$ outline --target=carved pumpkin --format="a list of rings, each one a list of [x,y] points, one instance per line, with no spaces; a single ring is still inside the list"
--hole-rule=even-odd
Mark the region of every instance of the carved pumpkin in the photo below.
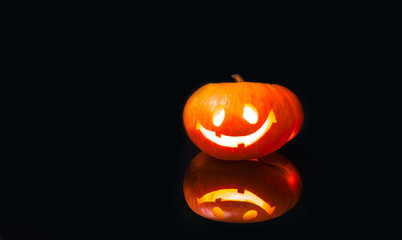
[[[228,160],[237,160],[258,158],[266,155],[278,149],[298,134],[303,121],[303,110],[298,98],[288,89],[280,85],[249,82],[245,82],[237,75],[233,75],[237,83],[227,83],[207,84],[199,89],[188,99],[183,112],[184,125],[189,137],[195,145],[208,154],[217,158]]]
[[[266,156],[255,161],[244,160],[242,161],[224,161],[210,156],[201,152],[191,162],[184,179],[183,188],[186,201],[189,207],[197,214],[210,219],[218,221],[244,223],[264,221],[280,216],[292,208],[298,202],[301,192],[302,185],[300,176],[295,166],[288,160],[279,154],[274,152]]]

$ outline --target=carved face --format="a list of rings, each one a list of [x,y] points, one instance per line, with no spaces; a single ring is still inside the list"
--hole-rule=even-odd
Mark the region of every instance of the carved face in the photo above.
[[[243,221],[247,222],[252,220],[255,221],[262,220],[271,216],[276,208],[271,206],[262,199],[250,191],[246,190],[242,193],[237,189],[220,189],[208,193],[197,199],[196,198],[198,205],[202,205],[202,213],[209,218],[229,222],[239,222]]]
[[[192,161],[186,173],[183,186],[184,194],[189,207],[195,212],[200,215],[207,218],[218,221],[243,223],[263,221],[278,217],[293,207],[298,201],[301,191],[301,180],[298,172],[295,166],[288,160],[277,153],[272,153],[255,161],[223,161],[212,157],[202,152],[201,151]]]
[[[276,119],[273,110],[271,110],[268,116],[262,125],[255,131],[249,134],[245,135],[234,136],[230,136],[222,134],[208,130],[202,126],[200,122],[197,122],[196,129],[202,133],[204,137],[208,139],[212,142],[220,146],[226,147],[237,148],[241,145],[247,147],[253,144],[266,134],[270,129],[273,123],[276,123]],[[242,116],[248,123],[252,124],[256,124],[258,121],[258,111],[250,104],[245,103]],[[225,116],[225,109],[223,105],[219,105],[213,112],[212,117],[212,122],[217,128],[221,125],[224,120]],[[245,128],[251,128],[249,125]]]
[[[303,119],[303,114],[300,102],[294,94],[282,86],[261,83],[241,82],[239,83],[230,83],[208,84],[197,90],[189,99],[186,104],[183,115],[185,128],[191,140],[203,151],[217,158],[228,160],[237,160],[258,158],[273,152],[295,136],[299,132]]]

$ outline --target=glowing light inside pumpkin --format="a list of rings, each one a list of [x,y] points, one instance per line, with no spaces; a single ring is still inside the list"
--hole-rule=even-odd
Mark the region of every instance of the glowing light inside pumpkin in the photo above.
[[[253,210],[250,210],[248,211],[244,214],[242,218],[247,221],[253,219],[258,215],[257,211]]]
[[[218,106],[214,111],[213,116],[213,124],[218,127],[221,125],[224,119],[225,115],[225,111],[223,106],[222,105]]]
[[[293,130],[287,141],[289,141],[295,137],[296,136],[296,132],[294,131]]]
[[[224,219],[225,218],[225,214],[222,209],[218,207],[214,207],[212,210],[212,212],[216,217],[220,219]]]
[[[250,124],[254,124],[257,123],[258,119],[258,113],[256,109],[250,104],[245,104],[245,106],[243,110],[243,118],[249,122]]]
[[[269,214],[271,215],[275,209],[275,205],[274,207],[272,207],[267,203],[259,197],[253,193],[247,190],[244,191],[244,193],[240,193],[239,194],[238,189],[222,189],[211,192],[210,192],[201,197],[196,199],[198,204],[201,204],[205,202],[214,202],[218,199],[220,199],[220,201],[230,201],[247,202],[252,203],[256,205],[261,207],[263,209]],[[253,215],[253,212],[248,214]],[[213,212],[215,216],[216,216],[214,212]]]
[[[216,136],[215,132],[205,129],[198,121],[197,124],[196,129],[201,131],[204,136],[211,141],[221,146],[228,147],[236,147],[240,144],[242,144],[246,147],[254,143],[258,140],[271,128],[272,124],[277,122],[273,110],[271,110],[269,115],[264,123],[258,130],[251,134],[244,136],[229,136],[222,134],[221,137]]]

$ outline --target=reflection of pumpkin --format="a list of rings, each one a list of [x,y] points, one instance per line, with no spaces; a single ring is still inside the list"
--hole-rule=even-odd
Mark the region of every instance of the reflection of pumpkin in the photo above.
[[[237,222],[242,223],[263,221],[277,217],[291,209],[298,201],[301,191],[301,179],[297,169],[291,162],[279,154],[274,152],[256,161],[225,161],[214,158],[202,152],[192,160],[192,161],[186,173],[183,186],[185,198],[189,206],[193,211],[202,216],[214,220],[228,222]]]
[[[231,160],[253,159],[264,156],[276,150],[297,135],[303,122],[303,114],[302,107],[297,97],[288,89],[280,85],[248,82],[243,82],[239,75],[234,75],[238,83],[229,83],[207,84],[196,91],[188,100],[183,112],[184,125],[189,137],[195,145],[208,154],[217,158]]]

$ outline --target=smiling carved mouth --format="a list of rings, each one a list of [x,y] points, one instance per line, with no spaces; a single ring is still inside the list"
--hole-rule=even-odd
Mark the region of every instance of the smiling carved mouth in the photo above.
[[[211,192],[210,192],[201,197],[196,199],[198,204],[201,204],[205,202],[214,202],[218,200],[222,202],[223,201],[228,201],[247,202],[252,203],[259,206],[265,210],[271,216],[276,207],[269,204],[253,193],[247,190],[243,191],[245,192],[240,194],[238,189],[222,189]]]
[[[204,136],[211,141],[221,146],[228,147],[238,147],[239,144],[244,144],[245,148],[246,147],[254,143],[258,140],[271,128],[272,124],[278,122],[272,109],[266,120],[262,126],[258,130],[251,134],[244,136],[233,136],[221,135],[220,137],[216,136],[215,132],[205,129],[198,121],[197,124],[196,129],[201,131]]]

